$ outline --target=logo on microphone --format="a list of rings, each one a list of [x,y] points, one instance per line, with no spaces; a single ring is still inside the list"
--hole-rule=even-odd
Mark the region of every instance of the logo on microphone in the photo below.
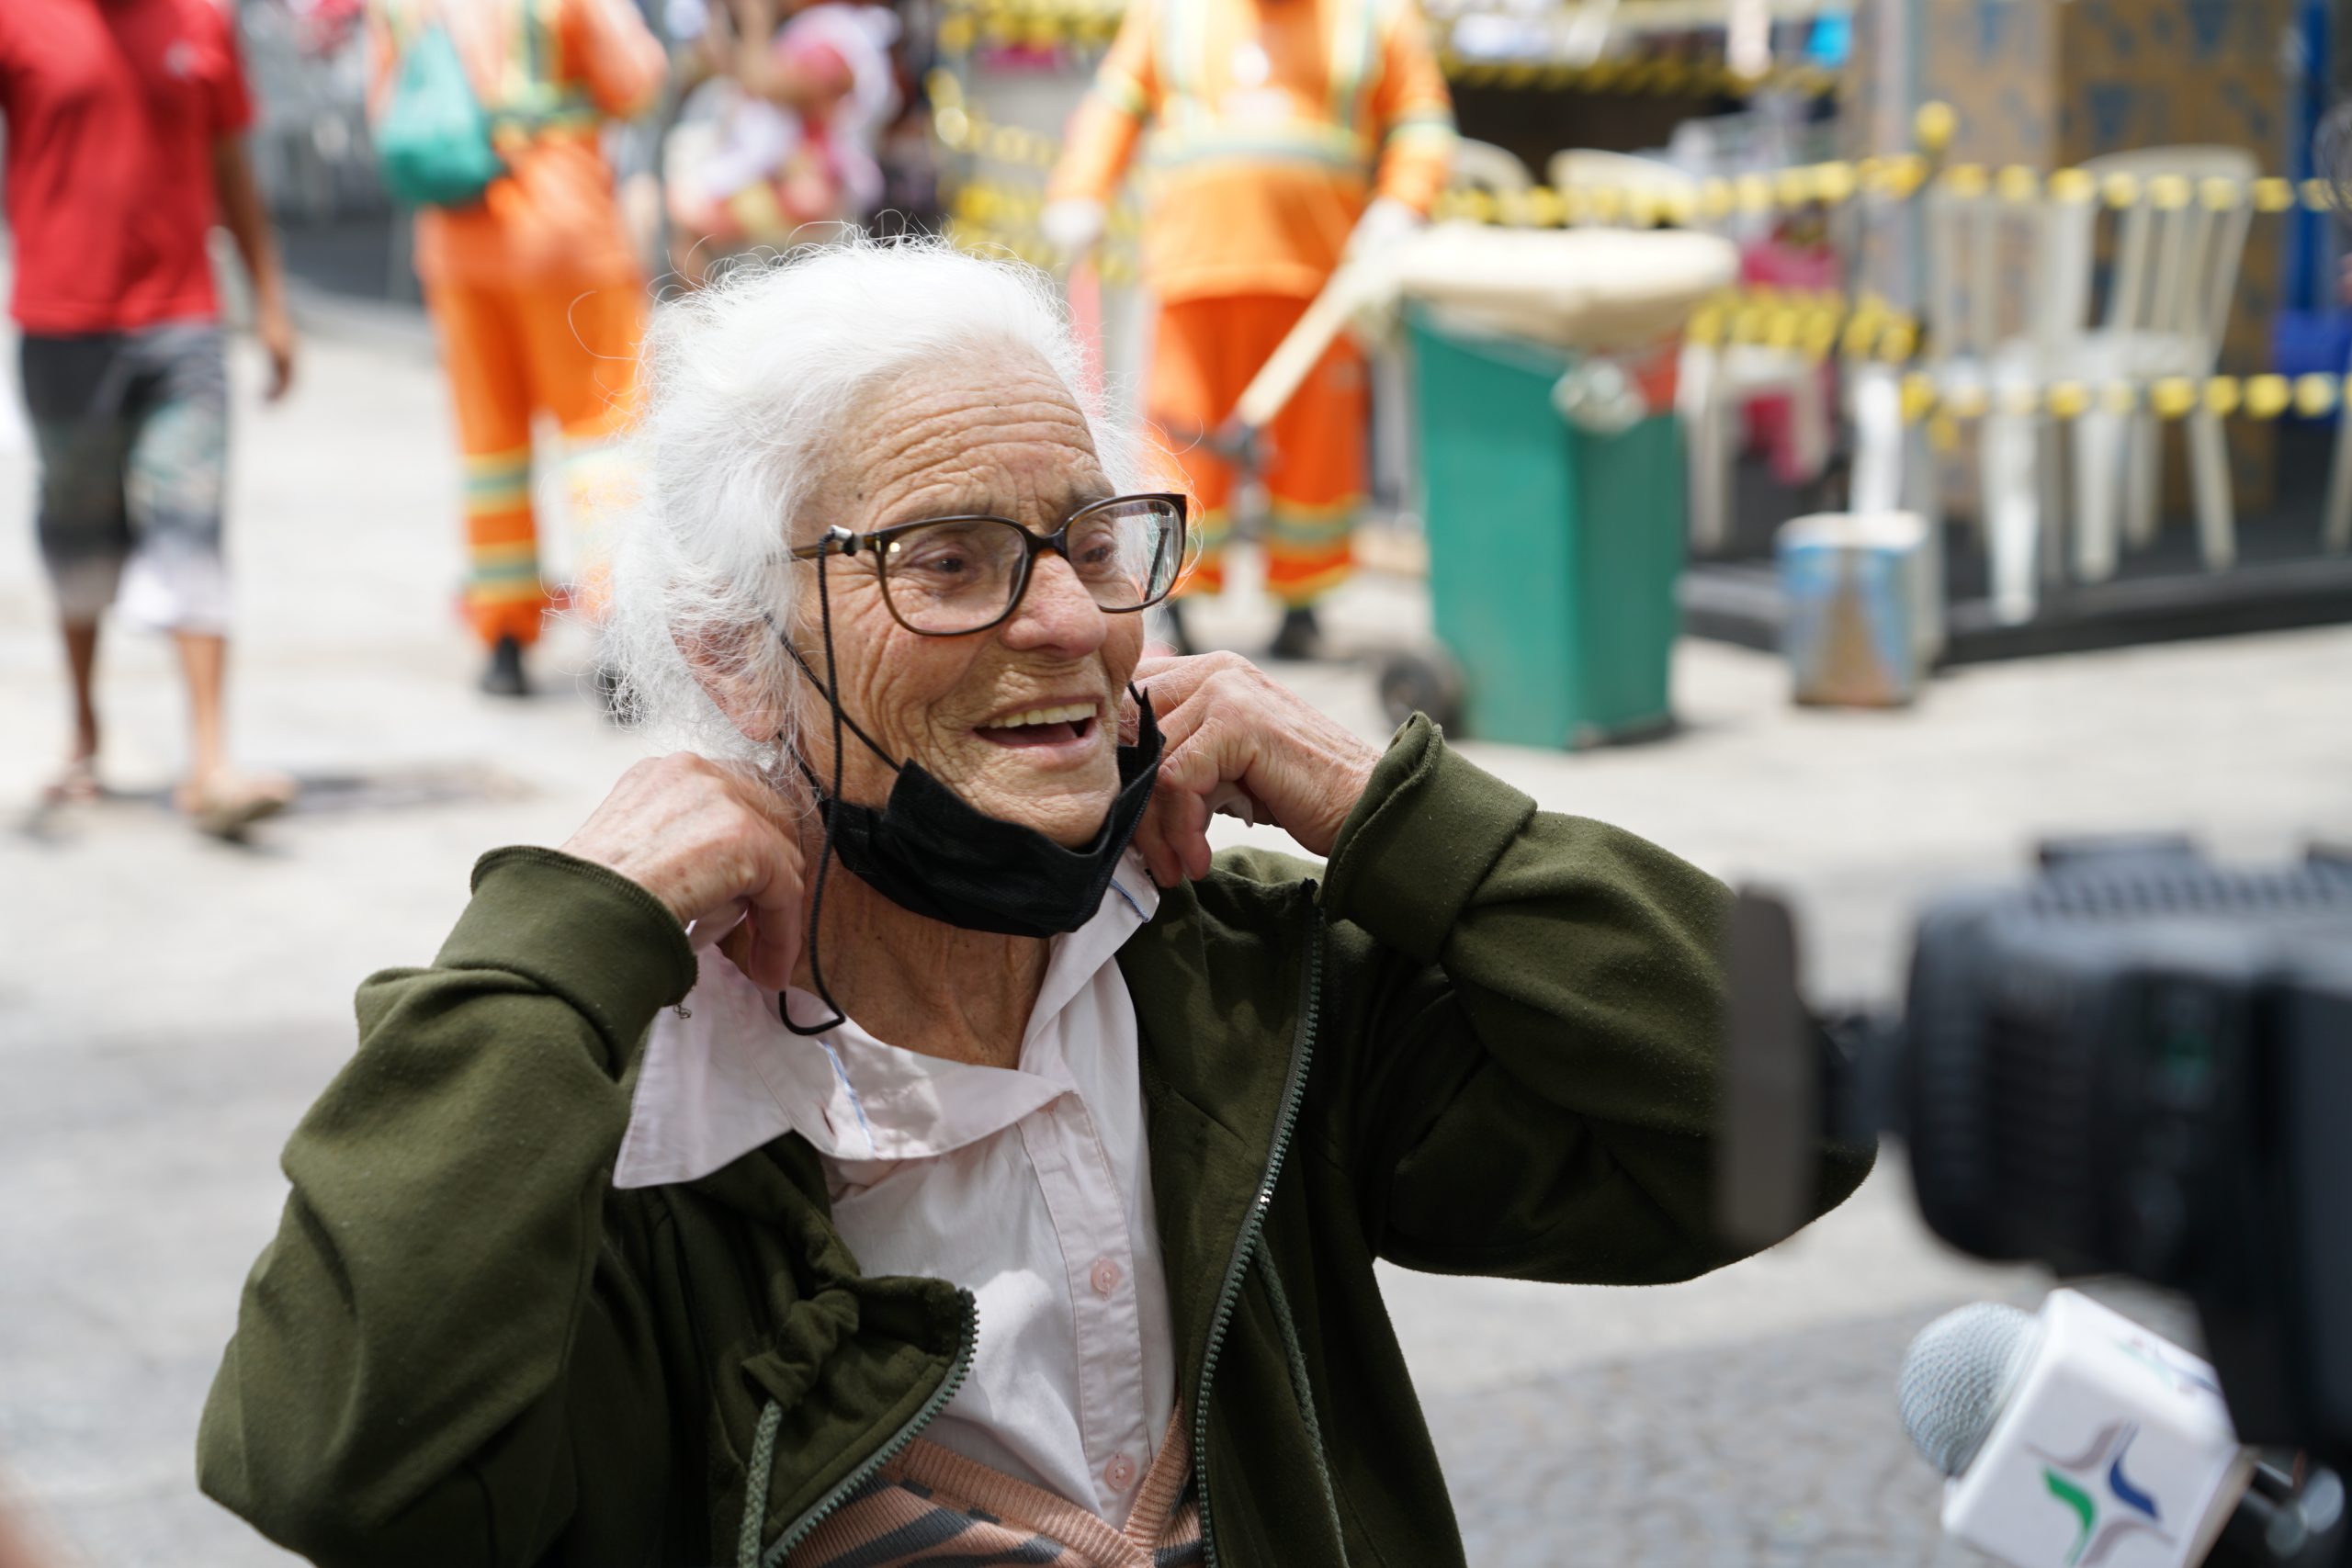
[[[2143,1533],[2169,1544],[2173,1538],[2162,1529],[2157,1501],[2131,1482],[2124,1470],[2126,1456],[2138,1433],[2137,1422],[2120,1421],[2105,1426],[2078,1455],[2063,1456],[2029,1445],[2030,1451],[2049,1461],[2041,1472],[2050,1494],[2077,1517],[2081,1531],[2067,1560],[2069,1568],[2098,1568],[2120,1540]],[[2122,1508],[2101,1522],[2102,1506],[2093,1489],[2102,1486]]]
[[[2222,1392],[2211,1376],[2178,1362],[2165,1351],[2169,1348],[2163,1341],[2136,1336],[2127,1338],[2117,1337],[2113,1344],[2126,1355],[2163,1377],[2175,1393],[2187,1393],[2196,1390],[2221,1399]]]

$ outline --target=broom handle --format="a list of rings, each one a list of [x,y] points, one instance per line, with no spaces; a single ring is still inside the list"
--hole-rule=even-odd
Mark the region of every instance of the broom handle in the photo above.
[[[1363,298],[1373,291],[1373,263],[1363,261],[1345,264],[1336,272],[1244,390],[1233,412],[1233,422],[1253,429],[1263,429],[1278,415],[1345,325]]]

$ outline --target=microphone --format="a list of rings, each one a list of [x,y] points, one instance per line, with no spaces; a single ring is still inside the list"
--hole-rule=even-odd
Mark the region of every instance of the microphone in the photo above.
[[[2185,1568],[2203,1562],[2230,1523],[2255,1474],[2256,1456],[2239,1443],[2211,1366],[2132,1321],[2071,1290],[2057,1290],[2036,1314],[1989,1303],[1964,1307],[1938,1319],[1916,1338],[1905,1359],[1898,1388],[1902,1419],[1922,1454],[1948,1477],[1941,1522],[1947,1534],[2018,1568]]]

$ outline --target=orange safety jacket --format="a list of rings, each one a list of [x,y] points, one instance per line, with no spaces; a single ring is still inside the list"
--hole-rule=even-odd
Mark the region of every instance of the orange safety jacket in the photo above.
[[[641,271],[619,209],[599,135],[605,119],[627,119],[649,107],[658,96],[668,70],[664,53],[628,0],[372,0],[369,9],[371,56],[370,114],[384,111],[406,46],[428,20],[446,25],[493,126],[493,140],[509,169],[471,207],[420,209],[415,220],[415,270],[426,283],[572,286],[633,280]]]
[[[1047,198],[1109,201],[1149,123],[1143,259],[1145,276],[1163,301],[1248,294],[1313,297],[1337,268],[1351,229],[1373,197],[1393,198],[1426,214],[1444,185],[1455,135],[1451,101],[1415,0],[1131,0],[1120,31],[1071,123],[1067,149],[1048,185]]]

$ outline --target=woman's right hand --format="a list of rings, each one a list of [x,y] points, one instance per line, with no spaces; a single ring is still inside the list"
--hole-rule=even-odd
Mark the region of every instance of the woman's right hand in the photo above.
[[[693,927],[697,947],[717,938],[720,950],[758,986],[778,991],[789,983],[801,950],[805,915],[797,807],[754,773],[688,753],[678,753],[632,765],[585,824],[561,847],[566,853],[606,867],[644,886],[684,925]]]

